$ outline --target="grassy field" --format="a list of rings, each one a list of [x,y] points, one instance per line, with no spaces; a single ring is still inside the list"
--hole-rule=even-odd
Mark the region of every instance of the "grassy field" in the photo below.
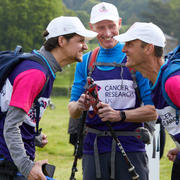
[[[52,100],[56,107],[55,110],[47,109],[40,123],[40,127],[42,127],[45,134],[47,134],[49,143],[48,144],[45,148],[37,148],[36,159],[36,160],[43,159],[48,159],[49,163],[55,165],[56,169],[54,177],[57,180],[68,180],[70,176],[72,164],[74,159],[72,155],[73,153],[73,146],[68,143],[69,141],[69,136],[67,132],[69,116],[67,109],[67,106],[69,99],[65,97],[55,97],[57,98],[52,98]],[[166,156],[168,149],[172,148],[174,145],[168,135],[167,138],[164,155],[162,159],[160,161],[160,180],[170,180],[171,171],[172,163],[168,160]],[[76,180],[82,180],[81,160],[78,160],[78,171],[76,174]]]

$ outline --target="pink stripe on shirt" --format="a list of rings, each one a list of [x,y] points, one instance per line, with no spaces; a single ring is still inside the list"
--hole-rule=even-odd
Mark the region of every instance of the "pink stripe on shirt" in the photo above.
[[[165,90],[167,93],[169,97],[174,104],[180,108],[180,75],[176,75],[174,76],[173,76],[169,78],[168,79],[165,84]]]
[[[28,113],[36,96],[39,94],[42,89],[44,85],[46,80],[46,76],[42,71],[35,69],[30,69],[32,70],[28,70],[21,73],[15,78],[13,86],[13,90],[11,99],[10,104],[10,106],[14,106],[22,109],[27,113]]]

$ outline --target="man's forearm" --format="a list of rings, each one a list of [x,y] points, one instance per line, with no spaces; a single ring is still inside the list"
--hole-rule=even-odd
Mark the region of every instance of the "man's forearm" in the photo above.
[[[126,114],[126,122],[143,122],[157,120],[158,115],[154,106],[152,105],[146,105],[135,109],[129,110],[124,110],[124,111]]]
[[[74,119],[80,118],[81,114],[82,116],[82,112],[78,107],[78,105],[76,101],[73,101],[68,104],[68,109],[71,117]]]
[[[20,172],[26,177],[28,176],[34,164],[34,162],[32,162],[26,154],[26,153],[20,132],[19,126],[21,125],[25,118],[26,114],[23,110],[15,107],[11,107],[10,105],[5,121],[4,128],[4,137],[9,151],[12,159]]]

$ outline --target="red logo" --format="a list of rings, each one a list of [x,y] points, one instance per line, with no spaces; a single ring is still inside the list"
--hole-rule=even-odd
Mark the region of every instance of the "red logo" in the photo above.
[[[98,10],[101,12],[108,12],[108,11],[104,5]]]

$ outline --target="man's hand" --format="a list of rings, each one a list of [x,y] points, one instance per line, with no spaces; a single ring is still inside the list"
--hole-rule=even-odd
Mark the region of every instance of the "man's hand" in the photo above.
[[[48,142],[47,137],[48,136],[42,133],[42,147],[44,147]]]
[[[82,94],[78,100],[76,101],[72,101],[68,104],[68,108],[70,115],[73,119],[77,119],[80,118],[83,112],[83,111],[87,111],[88,110],[90,106],[89,95]]]
[[[46,180],[46,178],[42,171],[42,165],[48,163],[48,160],[42,160],[35,162],[35,163],[28,176],[28,180]]]
[[[82,94],[78,100],[77,102],[78,108],[80,111],[85,111],[89,110],[90,104],[89,96],[84,94]]]
[[[35,140],[34,143],[35,141],[35,146],[43,148],[48,142],[47,137],[46,135],[41,132],[38,136],[35,136]]]
[[[176,155],[178,154],[179,150],[176,148],[170,150],[169,151],[167,155],[167,156],[169,160],[174,162],[175,158],[176,160]]]
[[[100,102],[97,104],[98,114],[102,121],[106,121],[117,122],[121,120],[120,115],[120,111],[117,111],[111,108],[112,107],[108,104],[102,103],[104,102]]]

